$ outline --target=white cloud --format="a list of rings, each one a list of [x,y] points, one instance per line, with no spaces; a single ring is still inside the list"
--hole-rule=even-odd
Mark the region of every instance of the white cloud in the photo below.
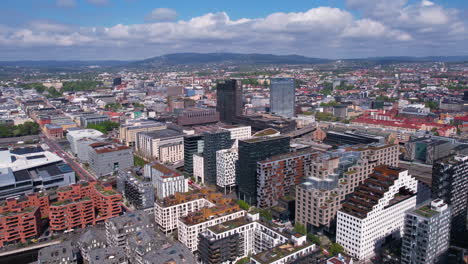
[[[172,9],[168,8],[156,8],[149,14],[145,17],[145,21],[153,22],[156,21],[174,21],[177,17],[178,15],[176,11]]]
[[[76,6],[77,4],[76,0],[57,0],[56,3],[57,6],[63,8],[71,8]]]
[[[110,0],[87,0],[88,3],[99,6],[102,6],[110,4]]]
[[[358,18],[343,9],[324,7],[314,8],[304,12],[282,13],[274,13],[262,18],[246,19],[232,19],[224,12],[206,14],[186,20],[177,21],[168,16],[144,24],[119,24],[108,27],[77,27],[59,24],[52,21],[34,21],[28,25],[20,28],[0,27],[0,54],[11,56],[21,53],[52,57],[88,59],[132,59],[149,57],[174,52],[210,52],[217,51],[273,53],[278,54],[298,54],[312,56],[333,58],[396,55],[449,55],[466,53],[468,44],[467,23],[457,11],[423,1],[409,6],[405,0],[394,0],[386,11],[382,6],[385,0],[348,0],[348,6],[360,4],[362,15]],[[39,48],[43,49],[41,53],[32,53]]]

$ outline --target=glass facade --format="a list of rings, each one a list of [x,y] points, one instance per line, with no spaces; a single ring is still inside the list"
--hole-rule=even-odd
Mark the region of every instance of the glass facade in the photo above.
[[[270,112],[285,117],[290,118],[295,115],[295,82],[293,78],[272,78],[270,86]]]

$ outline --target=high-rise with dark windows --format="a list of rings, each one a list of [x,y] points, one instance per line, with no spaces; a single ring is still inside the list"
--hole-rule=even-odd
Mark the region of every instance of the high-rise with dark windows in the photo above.
[[[193,155],[196,154],[202,153],[204,148],[204,143],[203,136],[201,135],[192,135],[188,136],[184,136],[184,171],[190,174],[191,176],[193,173]]]
[[[217,170],[216,163],[216,152],[219,150],[227,149],[231,148],[233,144],[233,140],[231,140],[231,131],[216,131],[214,132],[206,132],[203,134],[204,140],[203,158],[204,164],[204,183],[211,185],[216,185]]]
[[[272,78],[270,86],[270,112],[277,114],[277,115],[289,118],[293,117],[295,114],[295,82],[293,78]]]
[[[235,118],[243,113],[242,112],[243,102],[242,85],[240,81],[234,80],[224,80],[217,83],[217,106],[216,110],[220,113],[220,121],[226,123],[233,123]]]
[[[237,162],[236,182],[238,186],[238,197],[252,205],[257,205],[257,162],[262,161],[270,157],[289,152],[290,146],[290,137],[278,136],[276,137],[258,137],[239,141],[239,158]]]
[[[451,156],[437,161],[433,164],[432,177],[432,195],[433,199],[443,199],[452,209],[451,232],[451,239],[460,243],[467,243],[466,228],[467,209],[468,197],[468,156],[460,155],[453,155]]]

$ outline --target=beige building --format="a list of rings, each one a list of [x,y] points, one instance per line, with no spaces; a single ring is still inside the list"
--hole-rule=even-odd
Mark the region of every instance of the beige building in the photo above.
[[[376,166],[381,165],[398,166],[398,156],[399,152],[398,145],[371,144],[366,146],[357,146],[349,147],[343,150],[325,152],[314,159],[304,182],[296,187],[296,220],[301,223],[307,226],[309,231],[316,230],[314,231],[328,230],[332,229],[332,223],[346,196],[354,191],[357,186],[366,180]]]
[[[156,159],[162,163],[175,163],[184,160],[184,146],[183,133],[170,129],[155,130],[157,131],[143,132],[137,133],[136,139],[135,143],[136,143],[135,147],[138,154],[147,159],[150,160]]]
[[[120,141],[128,146],[135,146],[136,137],[138,132],[146,132],[159,130],[166,129],[166,126],[163,124],[155,121],[145,120],[133,120],[126,124],[121,125],[119,128],[119,137]]]

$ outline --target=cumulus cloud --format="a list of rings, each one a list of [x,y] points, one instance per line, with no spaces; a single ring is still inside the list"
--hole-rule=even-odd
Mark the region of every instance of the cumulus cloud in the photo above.
[[[57,6],[63,8],[71,8],[76,6],[77,4],[78,3],[74,0],[57,0],[56,3]]]
[[[110,1],[108,0],[87,0],[88,3],[99,6],[104,6],[110,4]]]
[[[157,21],[162,22],[173,21],[177,18],[178,14],[175,10],[168,8],[156,8],[149,14],[145,17],[145,21],[149,22],[153,22]]]
[[[468,43],[467,24],[457,10],[448,9],[427,0],[410,5],[406,0],[393,0],[386,10],[383,5],[384,0],[347,0],[348,7],[359,8],[361,15],[357,17],[347,10],[328,7],[317,7],[304,12],[274,13],[262,18],[248,18],[233,19],[225,12],[211,13],[185,20],[174,21],[174,16],[157,16],[143,24],[119,24],[108,27],[79,27],[58,24],[51,21],[37,21],[20,28],[0,28],[0,53],[4,56],[22,56],[26,54],[76,59],[134,59],[145,58],[172,52],[211,52],[220,50],[234,52],[253,52],[283,54],[298,54],[317,57],[340,58],[394,55],[466,55]],[[38,49],[43,49],[41,53],[31,53]]]

